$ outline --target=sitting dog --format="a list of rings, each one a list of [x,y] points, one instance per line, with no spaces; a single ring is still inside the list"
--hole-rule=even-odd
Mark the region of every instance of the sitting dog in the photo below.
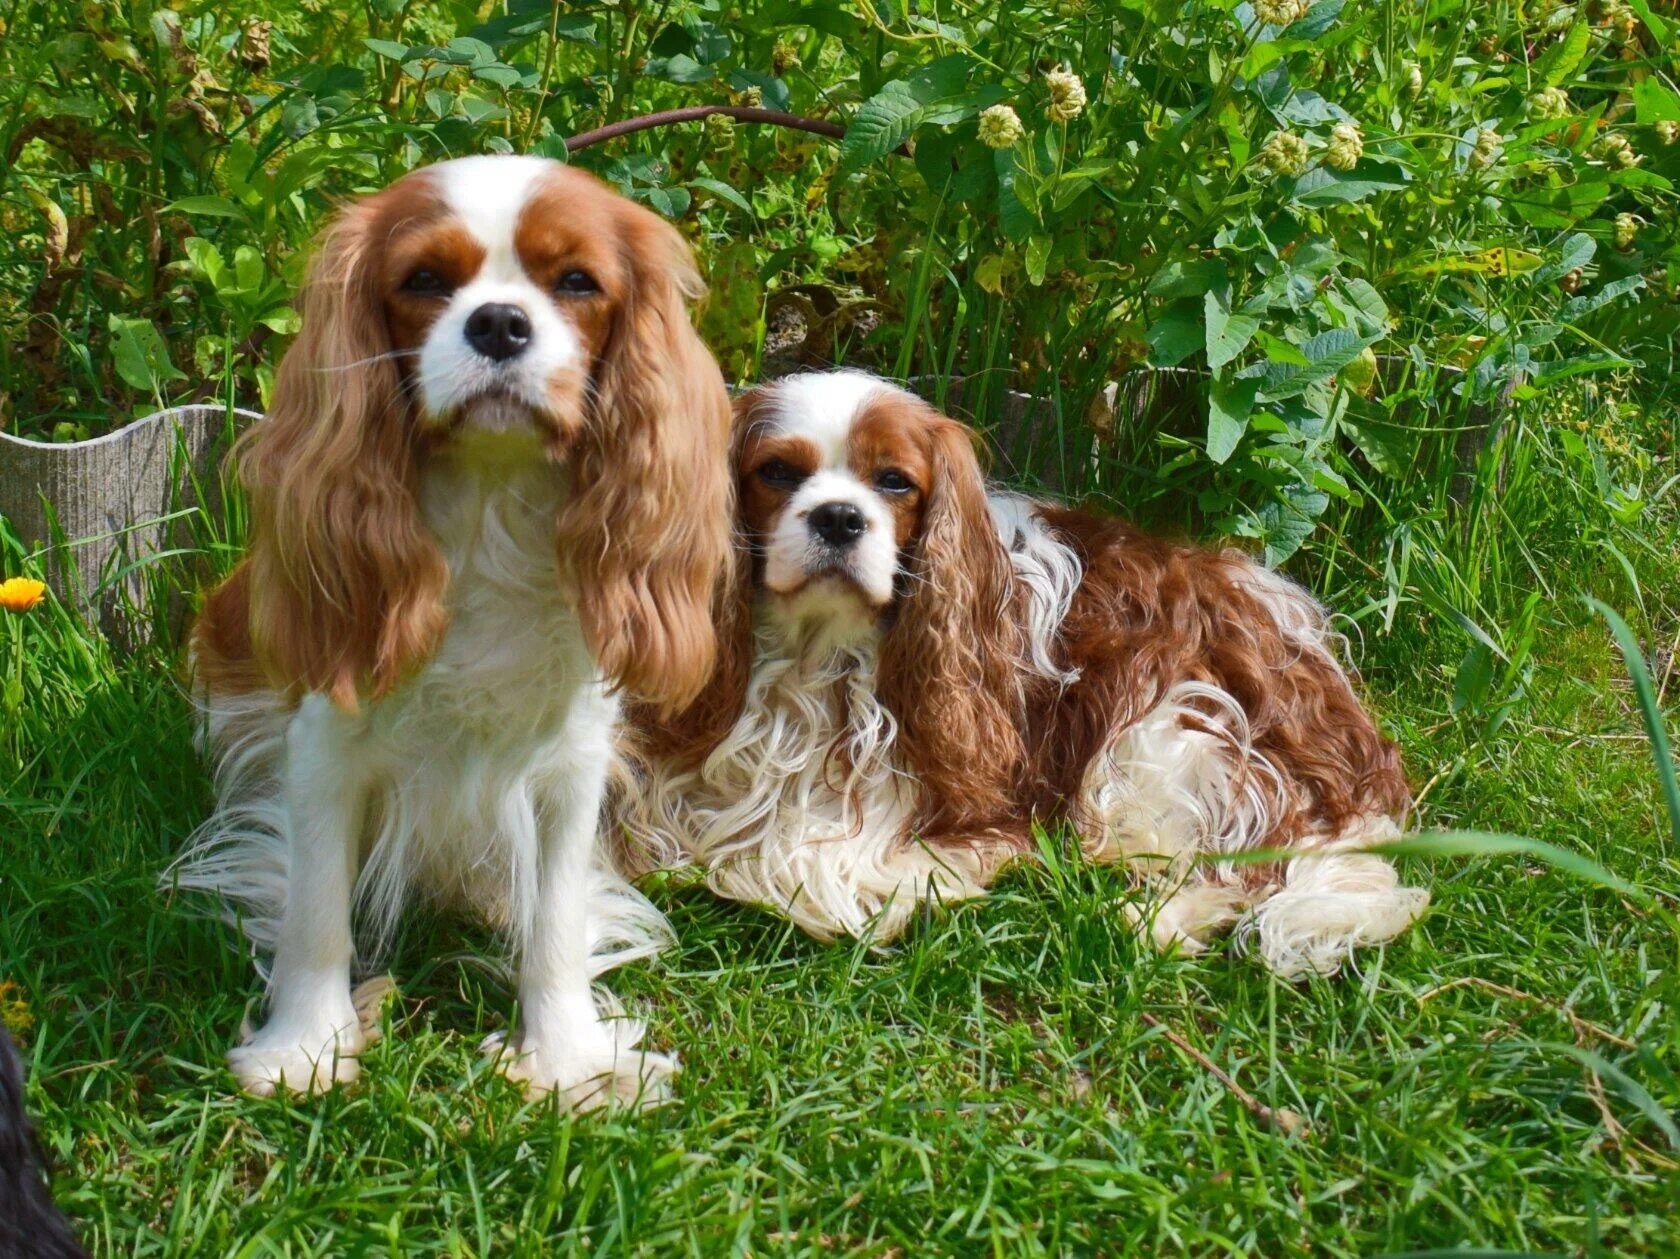
[[[228,905],[268,968],[268,1019],[228,1054],[237,1082],[249,1092],[312,1091],[350,1080],[373,1031],[352,991],[352,963],[376,957],[411,893],[477,910],[506,931],[519,958],[520,1022],[510,1044],[491,1043],[509,1077],[578,1106],[657,1089],[676,1064],[635,1047],[640,1034],[592,985],[604,970],[658,947],[664,919],[615,872],[599,846],[601,807],[622,697],[679,710],[699,693],[714,665],[714,595],[730,564],[729,395],[686,310],[702,288],[686,245],[670,225],[583,173],[542,158],[468,157],[422,169],[344,210],[329,227],[302,297],[302,331],[278,368],[272,412],[245,437],[238,462],[252,505],[251,554],[208,598],[192,635],[192,670],[216,764],[218,808],[172,873],[179,887],[209,891]]]
[[[4,1029],[0,1029],[0,1255],[8,1259],[80,1259],[85,1254],[48,1192],[39,1149],[24,1107],[24,1070],[15,1046]]]
[[[1033,850],[1033,823],[1071,822],[1091,859],[1127,863],[1154,892],[1145,914],[1155,943],[1194,952],[1229,927],[1282,977],[1334,973],[1355,947],[1390,940],[1415,919],[1429,899],[1365,846],[1395,835],[1411,801],[1396,748],[1378,732],[1339,664],[1323,611],[1305,591],[1235,551],[1207,551],[1151,537],[1124,523],[986,487],[968,430],[902,390],[866,374],[844,371],[788,377],[738,401],[733,446],[740,532],[752,558],[720,617],[721,663],[708,688],[678,721],[645,721],[630,760],[619,821],[643,864],[698,862],[719,894],[775,907],[815,936],[896,934],[924,899],[977,896],[1008,860]],[[1300,854],[1248,863],[1210,860],[1264,847]]]

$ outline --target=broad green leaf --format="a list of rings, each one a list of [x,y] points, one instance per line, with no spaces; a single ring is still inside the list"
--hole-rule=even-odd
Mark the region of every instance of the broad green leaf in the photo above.
[[[1248,427],[1260,381],[1256,376],[1231,380],[1214,379],[1210,391],[1206,452],[1215,463],[1222,464],[1228,460]]]
[[[1327,378],[1353,361],[1365,347],[1382,338],[1380,332],[1363,336],[1351,329],[1337,328],[1325,331],[1309,339],[1300,349],[1307,362],[1305,366],[1269,364],[1264,378],[1263,391],[1266,398],[1275,401],[1297,396],[1313,384]]]
[[[1553,44],[1539,60],[1535,68],[1535,73],[1547,87],[1557,87],[1575,73],[1590,47],[1590,27],[1585,19],[1575,22],[1561,40]]]
[[[383,58],[400,62],[407,59],[411,49],[403,44],[388,40],[373,38],[366,38],[361,42],[371,51]]]
[[[1642,125],[1648,125],[1661,121],[1680,121],[1680,96],[1654,75],[1640,80],[1634,84],[1632,93],[1635,110],[1636,121]]]
[[[996,178],[1000,223],[1007,237],[1014,241],[1025,241],[1038,225],[1037,217],[1020,194],[1022,176],[1014,151],[1007,149],[994,151],[992,155]]]
[[[1403,189],[1407,185],[1402,177],[1380,177],[1370,172],[1339,172],[1318,165],[1295,180],[1289,195],[1296,204],[1312,207],[1357,202],[1379,192]]]
[[[1224,288],[1229,282],[1227,269],[1223,261],[1216,259],[1191,258],[1170,263],[1152,277],[1146,290],[1150,296],[1167,299],[1201,295],[1217,288]]]
[[[964,54],[952,54],[927,65],[905,79],[891,81],[859,107],[850,123],[840,149],[839,174],[850,174],[894,151],[909,138],[934,106],[962,94],[973,62]]]
[[[1043,283],[1053,243],[1049,237],[1041,234],[1033,234],[1028,239],[1024,256],[1025,270],[1030,283],[1036,287]]]
[[[688,180],[688,186],[703,189],[745,212],[750,216],[754,215],[752,206],[741,193],[726,183],[716,179],[707,177],[696,177]]]
[[[1216,373],[1241,354],[1259,327],[1259,320],[1257,316],[1231,312],[1220,293],[1210,291],[1204,294],[1205,347],[1210,368]]]
[[[118,376],[132,388],[150,393],[161,400],[161,386],[166,382],[187,379],[170,361],[166,342],[150,320],[125,318],[114,314],[109,317],[108,328],[112,335],[112,360]]]
[[[220,291],[227,286],[227,267],[225,261],[214,244],[205,237],[188,237],[182,245],[195,274],[209,282],[213,289]]]
[[[1568,301],[1560,308],[1557,318],[1565,322],[1574,322],[1623,295],[1637,291],[1645,286],[1645,278],[1637,273],[1617,280],[1605,285],[1594,293],[1580,295]]]
[[[1647,0],[1628,0],[1630,6],[1639,16],[1659,44],[1667,43],[1669,34],[1667,20],[1657,15],[1653,10]]]
[[[1540,268],[1535,274],[1535,280],[1540,283],[1551,283],[1569,272],[1586,266],[1596,254],[1596,240],[1585,233],[1575,233],[1566,239],[1558,258]]]
[[[244,218],[244,212],[234,203],[225,197],[209,195],[181,198],[169,204],[165,210],[192,215],[237,219]]]
[[[1189,300],[1177,302],[1154,321],[1145,334],[1151,349],[1149,361],[1152,366],[1161,367],[1174,366],[1205,345],[1204,317],[1199,303]]]
[[[1376,289],[1367,281],[1361,278],[1354,278],[1343,285],[1342,296],[1357,313],[1360,319],[1372,330],[1387,328],[1390,317],[1387,305]]]
[[[1344,8],[1346,0],[1319,0],[1304,16],[1292,23],[1279,33],[1278,40],[1316,40],[1334,25]]]

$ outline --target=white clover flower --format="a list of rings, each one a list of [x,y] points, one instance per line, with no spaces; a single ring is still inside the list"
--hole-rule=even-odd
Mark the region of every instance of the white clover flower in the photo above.
[[[1253,7],[1256,17],[1264,23],[1278,27],[1285,27],[1305,16],[1310,6],[1310,0],[1253,0]]]
[[[1626,136],[1618,132],[1609,132],[1602,136],[1594,146],[1594,153],[1607,164],[1622,169],[1630,169],[1638,165],[1641,159],[1633,150]]]
[[[1570,116],[1575,111],[1566,91],[1560,87],[1545,87],[1528,100],[1528,111],[1531,117],[1540,120],[1555,120]]]
[[[1500,155],[1503,138],[1493,127],[1484,127],[1478,131],[1468,161],[1469,169],[1476,170],[1485,169],[1493,165]]]
[[[1310,157],[1310,150],[1306,140],[1300,136],[1287,131],[1278,131],[1272,133],[1263,144],[1258,155],[1258,162],[1274,175],[1285,176],[1299,175],[1306,170]]]
[[[1655,133],[1660,143],[1666,146],[1675,144],[1680,138],[1680,122],[1665,119],[1654,124]]]
[[[1424,80],[1421,67],[1418,63],[1409,61],[1404,63],[1403,88],[1406,95],[1410,98],[1415,99],[1421,95],[1424,87]]]
[[[1050,98],[1045,110],[1046,116],[1055,122],[1066,123],[1078,118],[1087,104],[1086,88],[1080,78],[1070,70],[1056,69],[1046,73],[1045,78]]]
[[[1016,111],[1008,105],[998,104],[985,109],[979,116],[979,140],[988,147],[999,150],[1010,148],[1025,136],[1025,129]]]
[[[1333,127],[1326,146],[1325,163],[1336,170],[1349,171],[1355,167],[1363,153],[1363,140],[1359,127],[1352,122],[1342,121]]]

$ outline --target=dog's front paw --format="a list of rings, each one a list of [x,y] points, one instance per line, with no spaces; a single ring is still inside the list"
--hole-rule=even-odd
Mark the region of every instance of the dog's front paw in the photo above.
[[[388,980],[375,991],[371,983],[358,991],[359,1000],[345,1005],[344,1009],[318,1015],[302,1025],[288,1020],[273,1020],[258,1031],[245,1027],[242,1042],[228,1052],[228,1063],[241,1089],[252,1096],[269,1097],[281,1090],[304,1095],[324,1093],[336,1085],[353,1083],[359,1073],[358,1055],[378,1038],[378,1001],[390,987]]]
[[[615,1105],[639,1108],[665,1104],[671,1100],[671,1080],[680,1068],[675,1056],[649,1052],[630,1046],[614,1047],[611,1037],[601,1038],[607,1043],[582,1050],[556,1053],[543,1047],[511,1044],[505,1033],[497,1032],[486,1038],[481,1047],[500,1073],[520,1087],[528,1099],[554,1095],[566,1109],[582,1112]]]

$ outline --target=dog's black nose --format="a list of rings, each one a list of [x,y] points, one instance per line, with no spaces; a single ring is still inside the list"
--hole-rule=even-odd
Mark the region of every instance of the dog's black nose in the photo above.
[[[861,510],[851,503],[837,501],[821,504],[811,510],[808,517],[810,528],[822,540],[836,547],[845,547],[855,542],[867,530],[867,522]]]
[[[488,303],[475,309],[467,320],[464,331],[465,340],[477,351],[493,361],[500,362],[516,357],[526,349],[531,340],[532,328],[529,316],[520,306],[506,303]]]

